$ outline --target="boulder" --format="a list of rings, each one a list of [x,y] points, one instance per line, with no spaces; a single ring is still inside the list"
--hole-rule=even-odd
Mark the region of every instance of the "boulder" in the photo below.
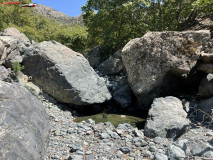
[[[9,73],[7,69],[3,66],[0,66],[0,81],[10,81]]]
[[[82,54],[78,53],[55,41],[49,42],[44,41],[44,42],[37,44],[33,45],[25,49],[25,55],[23,63],[25,67],[24,72],[30,76],[32,76],[32,79],[46,92],[55,98],[60,102],[78,105],[88,105],[96,103],[101,103],[110,99],[112,95],[109,93],[103,78],[100,78],[89,64]]]
[[[0,36],[11,36],[16,39],[26,44],[30,44],[30,40],[27,38],[25,34],[21,33],[18,29],[14,28],[8,28],[4,30],[0,33]]]
[[[91,67],[92,66],[94,68],[96,68],[103,62],[108,58],[109,58],[111,52],[109,48],[110,47],[104,46],[98,45],[100,46],[97,46],[91,49],[86,55],[87,56],[85,56],[88,61],[89,61]]]
[[[49,133],[49,122],[47,118],[45,113],[45,109],[41,102],[33,96],[24,88],[16,84],[7,83],[7,82],[0,81],[0,91],[1,89],[0,98],[0,155],[0,159],[7,160],[11,159],[11,160],[15,159],[30,160],[38,160],[43,159],[47,145]]]
[[[16,39],[10,36],[0,36],[0,64],[4,64],[6,67],[10,68],[12,67],[12,63],[15,62],[19,62],[19,64],[22,60],[22,58],[19,51],[19,41]]]
[[[212,121],[213,119],[213,98],[209,98],[211,99],[203,100],[199,103],[198,110],[198,117],[197,115],[198,120],[203,121],[207,120],[208,121]]]
[[[213,74],[208,74],[205,78],[201,80],[199,87],[199,94],[200,96],[209,97],[213,97]]]
[[[124,67],[121,56],[121,50],[120,50],[116,52],[105,61],[99,65],[97,69],[101,72],[102,72],[107,75],[114,74],[118,74],[124,70]]]
[[[145,136],[153,138],[159,136],[159,137],[170,138],[176,138],[186,132],[189,125],[189,120],[185,117],[187,117],[187,113],[185,112],[183,108],[182,103],[179,99],[175,97],[169,96],[170,97],[160,98],[156,98],[151,106],[151,108],[149,111],[147,120],[144,128]]]
[[[159,94],[165,89],[161,87],[164,83],[163,79],[167,73],[180,77],[186,74],[188,74],[195,65],[200,55],[202,46],[205,45],[210,38],[210,32],[206,30],[202,30],[200,31],[171,32],[168,31],[164,32],[149,32],[145,34],[142,38],[137,38],[132,40],[126,44],[122,51],[122,59],[128,76],[128,80],[133,92],[137,96],[138,101],[141,108],[148,109],[153,99],[162,95]]]

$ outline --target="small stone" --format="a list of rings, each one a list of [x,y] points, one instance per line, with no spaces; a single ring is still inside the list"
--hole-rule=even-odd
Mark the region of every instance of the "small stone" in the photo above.
[[[115,139],[120,138],[120,136],[115,132],[111,132],[109,133],[111,137]]]
[[[203,156],[203,157],[212,158],[213,158],[213,151],[208,151],[204,153]]]
[[[155,156],[155,160],[168,160],[168,157],[166,155],[158,153],[156,153]]]
[[[148,145],[148,143],[144,140],[141,141],[141,146],[143,147]]]
[[[155,146],[150,146],[149,149],[149,151],[154,152],[157,150]]]
[[[61,129],[59,129],[55,131],[54,135],[56,136],[60,136],[61,135],[60,130]]]
[[[75,152],[79,150],[83,150],[81,146],[78,144],[72,144],[71,147],[71,149],[72,147],[71,152]]]
[[[160,144],[162,142],[162,138],[160,137],[156,137],[155,136],[154,141],[156,144]]]
[[[174,145],[170,144],[168,148],[167,154],[168,156],[168,158],[172,159],[176,159],[185,158],[185,152],[180,148]]]
[[[86,154],[88,155],[92,154],[92,151],[87,151]]]
[[[213,132],[211,131],[210,131],[206,133],[206,136],[213,136]]]
[[[83,156],[77,155],[73,155],[68,158],[70,160],[83,160]]]
[[[144,157],[151,157],[152,155],[153,154],[149,151],[147,150],[145,151],[144,152]]]
[[[100,137],[102,138],[100,139],[109,139],[111,137],[106,133],[101,133]]]
[[[143,138],[144,136],[143,132],[139,130],[136,128],[133,130],[133,133],[135,136]]]
[[[94,125],[95,123],[95,121],[91,119],[88,119],[86,122],[86,123]]]
[[[132,149],[129,147],[121,147],[120,149],[124,154],[129,153]]]

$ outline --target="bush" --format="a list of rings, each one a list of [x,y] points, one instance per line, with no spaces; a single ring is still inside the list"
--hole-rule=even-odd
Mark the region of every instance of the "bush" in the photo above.
[[[24,66],[20,65],[19,62],[13,62],[12,64],[12,68],[16,75],[22,70],[24,69]]]

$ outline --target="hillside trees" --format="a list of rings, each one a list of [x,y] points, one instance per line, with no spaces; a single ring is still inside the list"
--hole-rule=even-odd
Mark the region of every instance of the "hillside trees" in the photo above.
[[[77,25],[63,25],[56,21],[48,18],[42,15],[37,15],[39,14],[35,13],[33,8],[28,8],[22,7],[19,5],[3,5],[5,6],[0,6],[0,32],[4,29],[10,27],[15,27],[25,34],[28,38],[37,42],[53,40],[55,40],[78,52],[85,53],[87,50],[86,46],[87,40],[87,34],[86,27],[84,27]],[[4,1],[0,0],[0,4]]]
[[[140,37],[148,31],[181,30],[185,29],[191,25],[197,17],[207,15],[212,16],[213,12],[213,0],[88,0],[86,5],[82,7],[82,12],[83,10],[85,14],[83,16],[85,24],[88,28],[90,43],[92,45],[103,44],[108,45],[115,49],[118,49],[124,46],[129,40],[133,38]]]

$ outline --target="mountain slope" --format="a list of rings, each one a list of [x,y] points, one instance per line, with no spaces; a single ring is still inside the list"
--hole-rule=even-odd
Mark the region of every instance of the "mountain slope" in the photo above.
[[[41,14],[49,18],[54,19],[60,22],[60,23],[67,24],[76,24],[83,25],[83,19],[82,15],[75,17],[71,17],[50,7],[40,4],[37,4],[36,8],[35,6],[35,11],[39,14]]]

